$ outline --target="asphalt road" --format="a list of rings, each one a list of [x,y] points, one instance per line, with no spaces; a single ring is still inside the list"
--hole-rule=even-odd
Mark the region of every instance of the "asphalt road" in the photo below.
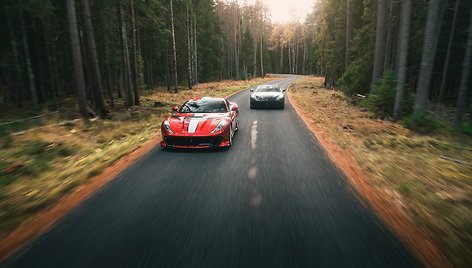
[[[171,152],[156,148],[67,215],[53,228],[1,265],[9,267],[416,267],[420,265],[412,255],[360,199],[339,170],[332,164],[319,144],[306,128],[286,99],[285,110],[249,110],[249,90],[229,98],[240,106],[240,128],[235,137],[233,147],[227,151],[189,151]],[[285,88],[293,81],[294,76],[275,82]]]

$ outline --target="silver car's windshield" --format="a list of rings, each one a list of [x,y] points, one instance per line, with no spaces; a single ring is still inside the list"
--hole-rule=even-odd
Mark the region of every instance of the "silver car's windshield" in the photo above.
[[[256,92],[281,92],[280,88],[276,86],[265,86],[263,87],[257,87],[255,91]]]

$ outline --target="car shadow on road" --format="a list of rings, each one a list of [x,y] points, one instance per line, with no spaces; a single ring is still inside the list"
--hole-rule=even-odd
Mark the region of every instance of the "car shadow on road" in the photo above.
[[[230,151],[230,148],[199,148],[195,149],[177,148],[161,148],[161,151],[167,153],[177,153],[175,154],[184,153],[204,153],[208,154],[217,153],[224,153]]]

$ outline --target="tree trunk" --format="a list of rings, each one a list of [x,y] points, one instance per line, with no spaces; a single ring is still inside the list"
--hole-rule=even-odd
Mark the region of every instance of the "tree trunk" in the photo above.
[[[282,44],[280,47],[281,52],[280,53],[280,63],[279,67],[280,69],[279,73],[283,73],[284,72],[283,69],[283,55],[284,49]]]
[[[164,56],[166,60],[166,85],[167,91],[171,92],[171,72],[169,47],[170,46],[168,42],[166,40],[165,49],[165,54]]]
[[[10,42],[12,51],[15,70],[15,79],[17,82],[17,89],[18,93],[17,98],[18,101],[21,101],[21,93],[23,89],[22,76],[20,61],[17,45],[16,41],[16,37],[14,33],[14,29],[12,20],[9,6],[7,4],[6,9],[7,22],[10,38]],[[3,102],[8,103],[11,99],[10,93],[11,93],[12,96],[13,91],[12,92],[8,92],[8,88],[5,91],[5,98]]]
[[[193,47],[194,51],[193,58],[194,56],[193,62],[194,60],[194,65],[193,70],[194,68],[194,74],[193,78],[194,82],[194,85],[196,85],[199,83],[198,76],[198,59],[197,40],[197,23],[196,16],[192,16],[193,19],[194,17],[193,26],[193,43],[194,41]]]
[[[105,51],[106,63],[107,83],[107,90],[108,96],[110,100],[110,104],[111,108],[115,108],[114,107],[113,86],[111,69],[110,58],[109,45],[108,41],[105,41]]]
[[[154,88],[154,81],[153,64],[153,51],[150,45],[149,48],[149,59],[148,63],[149,73],[149,81],[150,89],[153,90]]]
[[[394,58],[394,39],[393,37],[395,29],[395,24],[396,14],[394,15],[395,10],[396,1],[390,1],[390,3],[388,9],[387,29],[386,42],[386,47],[384,57],[384,70],[389,68],[393,69],[394,64],[391,63],[391,59]]]
[[[52,53],[51,58],[52,56],[53,70],[53,76],[55,77],[57,90],[56,93],[58,97],[64,96],[65,95],[63,83],[63,79],[60,79],[60,77],[58,69],[60,68],[59,63],[57,59],[57,44],[56,46],[57,38],[58,34],[56,34],[56,37],[53,43],[52,44],[52,50],[51,48]]]
[[[106,116],[106,111],[104,105],[103,94],[103,90],[100,71],[96,49],[93,27],[91,17],[89,4],[89,0],[80,0],[84,27],[85,45],[86,48],[89,66],[90,68],[93,87],[92,91],[94,95],[94,99],[95,109],[102,118]]]
[[[345,69],[346,71],[350,63],[350,48],[352,32],[352,12],[351,1],[353,0],[347,0],[347,4],[346,25],[346,30],[345,49]]]
[[[288,63],[288,73],[291,74],[292,72],[292,58],[291,45],[292,44],[288,43],[287,51]]]
[[[120,39],[121,49],[122,63],[123,81],[125,96],[125,104],[127,108],[131,107],[134,103],[131,88],[132,88],[131,81],[131,70],[129,56],[126,28],[121,0],[118,3],[118,16],[120,31]]]
[[[447,48],[446,57],[442,74],[442,78],[439,93],[438,103],[439,102],[443,103],[445,100],[446,94],[446,90],[445,90],[447,75],[449,67],[449,65],[451,50],[454,34],[455,28],[456,26],[460,0],[456,0],[455,4],[453,20],[450,32],[448,44]]]
[[[238,43],[238,33],[240,33],[239,26],[240,21],[239,23],[240,18],[239,17],[239,13],[237,13],[236,19],[236,23],[234,31],[234,40],[235,58],[235,68],[236,80],[239,80],[240,78],[239,58]]]
[[[253,61],[253,73],[252,77],[255,78],[257,75],[257,42],[257,38],[255,38],[255,33],[254,35],[254,39],[253,37],[254,42],[254,46]]]
[[[401,21],[399,37],[399,53],[397,81],[396,96],[394,111],[394,120],[397,120],[401,118],[402,104],[404,96],[407,66],[409,44],[410,28],[411,14],[412,0],[403,0],[401,10]]]
[[[140,83],[139,68],[138,59],[139,55],[137,49],[137,42],[138,44],[137,36],[136,21],[134,1],[136,0],[130,0],[131,14],[131,18],[132,26],[131,24],[132,36],[132,71],[133,69],[132,75],[133,81],[134,103],[136,105],[140,105]]]
[[[21,18],[22,41],[25,56],[25,60],[27,69],[29,85],[29,87],[32,103],[33,109],[37,110],[39,109],[39,105],[37,91],[35,83],[35,75],[32,66],[30,53],[26,33],[23,16],[22,12],[20,16]]]
[[[80,45],[79,37],[77,20],[74,0],[66,0],[67,15],[68,17],[70,38],[73,61],[75,83],[77,88],[77,93],[79,109],[80,114],[85,118],[88,117],[86,105],[85,83],[84,79],[83,66]]]
[[[186,8],[186,12],[187,32],[187,50],[188,62],[187,66],[188,76],[188,88],[192,90],[193,85],[192,76],[192,66],[193,64],[191,55],[193,50],[192,46],[192,42],[191,38],[192,34],[191,15],[189,8],[189,4],[187,1]]]
[[[261,32],[260,41],[260,61],[261,73],[261,77],[264,77],[265,75],[264,71],[263,56],[263,32]]]
[[[39,66],[35,76],[37,87],[36,93],[37,92],[38,103],[44,102],[47,98],[48,96],[47,95],[45,81],[46,79],[45,68],[42,68],[42,66]],[[38,63],[42,61],[41,57],[41,53],[39,43],[40,38],[39,37],[42,29],[38,29],[38,24],[33,21],[32,26],[31,24],[31,29],[33,33],[32,39],[30,40],[30,44],[32,45],[34,53],[32,56],[33,59],[37,59]],[[47,52],[44,53],[47,55]]]
[[[441,36],[440,37],[441,26],[443,23],[444,16],[446,7],[445,2],[446,1],[442,1],[440,4],[439,10],[439,18],[437,21],[436,26],[436,30],[433,49],[432,54],[436,55],[438,48]],[[436,100],[439,93],[439,88],[430,88],[430,96],[435,98]],[[433,71],[434,69],[434,61],[433,63]]]
[[[467,43],[463,64],[461,82],[458,98],[456,112],[454,122],[454,126],[458,126],[462,123],[464,110],[465,110],[466,106],[467,93],[471,69],[472,53],[472,7],[470,13],[470,19],[469,23]]]
[[[235,70],[235,74],[236,80],[238,80],[240,79],[239,74],[239,63],[238,59],[237,42],[237,33],[235,30],[234,35],[234,58]]]
[[[48,65],[47,72],[50,79],[50,81],[49,79],[50,84],[48,88],[49,94],[53,99],[57,99],[57,82],[55,74],[54,65],[54,63],[53,58],[54,60],[52,49],[55,47],[50,43],[54,42],[53,38],[51,38],[52,34],[50,28],[47,24],[43,22],[43,27],[42,36],[47,55],[47,67]]]
[[[298,34],[297,35],[296,44],[295,61],[295,73],[298,74],[299,74],[299,53],[300,55],[299,50],[299,43],[300,45]]]
[[[372,75],[371,92],[383,74],[384,69],[384,65],[386,44],[386,32],[385,27],[386,29],[387,9],[387,0],[379,0],[378,6],[377,19],[375,48],[374,57],[373,73]]]
[[[174,21],[173,4],[173,0],[170,0],[171,25],[172,41],[172,57],[173,79],[172,84],[174,92],[177,93],[178,91],[178,85],[177,68],[176,49],[175,33],[174,26]]]
[[[435,56],[433,52],[436,45],[435,40],[439,8],[440,4],[440,0],[430,0],[428,10],[428,14],[425,33],[425,37],[423,46],[421,68],[418,83],[416,96],[414,108],[414,114],[419,114],[425,111],[429,93],[430,82],[434,60]]]

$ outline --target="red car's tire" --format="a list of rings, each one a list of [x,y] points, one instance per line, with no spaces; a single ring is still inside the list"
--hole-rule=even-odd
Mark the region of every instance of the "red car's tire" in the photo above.
[[[232,145],[233,141],[233,132],[231,124],[229,130],[229,136],[228,138],[229,142],[228,147],[229,149]]]

